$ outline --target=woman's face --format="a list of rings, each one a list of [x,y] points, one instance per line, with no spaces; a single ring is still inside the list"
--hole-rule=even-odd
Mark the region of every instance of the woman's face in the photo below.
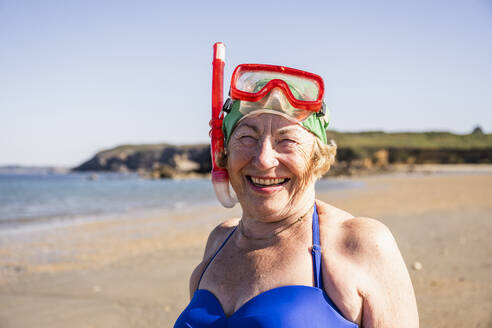
[[[315,180],[310,170],[310,161],[314,146],[314,136],[302,127],[279,115],[265,113],[254,117],[248,117],[242,120],[235,129],[229,141],[227,167],[231,183],[237,195],[245,215],[256,217],[268,218],[272,221],[286,217],[293,211],[306,204],[297,204],[302,201],[306,190],[311,190]]]

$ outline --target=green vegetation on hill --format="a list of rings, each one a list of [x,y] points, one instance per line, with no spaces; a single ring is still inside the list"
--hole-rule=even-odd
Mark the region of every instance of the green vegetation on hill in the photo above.
[[[492,148],[492,134],[485,134],[480,131],[468,134],[455,134],[448,132],[405,132],[389,133],[381,131],[353,132],[349,132],[327,131],[328,139],[333,139],[340,148],[347,148],[360,149],[369,148],[373,149],[378,148],[405,148],[428,149],[452,149],[459,150]],[[127,152],[159,150],[168,147],[178,147],[181,149],[189,149],[204,146],[207,144],[199,144],[178,146],[165,143],[160,144],[143,144],[137,145],[127,144],[118,146],[101,152],[103,154]]]
[[[130,153],[152,151],[160,151],[167,148],[179,148],[184,150],[189,149],[200,147],[205,147],[209,145],[205,144],[194,144],[182,145],[178,146],[165,143],[159,144],[128,144],[120,145],[110,149],[103,150],[98,153],[100,155],[108,156],[125,153]]]
[[[411,133],[388,133],[379,131],[350,133],[346,132],[328,131],[328,139],[333,139],[339,147],[359,149],[366,148],[407,148],[430,149],[461,149],[459,150],[492,148],[492,134],[485,134],[478,132],[463,135],[455,134],[448,132],[433,132]]]

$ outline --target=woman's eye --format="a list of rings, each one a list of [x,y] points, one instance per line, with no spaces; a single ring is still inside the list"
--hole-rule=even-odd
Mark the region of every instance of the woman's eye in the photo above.
[[[280,140],[280,143],[283,144],[287,145],[292,144],[292,145],[297,144],[297,141],[293,139],[285,138],[284,138]]]
[[[252,136],[242,136],[238,139],[242,142],[241,143],[248,145],[251,145],[255,143],[256,143],[256,138]]]

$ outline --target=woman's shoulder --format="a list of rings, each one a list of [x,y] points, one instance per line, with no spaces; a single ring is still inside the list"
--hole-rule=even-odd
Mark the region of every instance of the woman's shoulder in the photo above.
[[[321,226],[326,228],[325,231],[329,231],[329,238],[334,239],[338,241],[339,250],[346,256],[353,257],[358,261],[365,257],[374,262],[374,256],[386,256],[399,251],[394,238],[388,227],[378,220],[366,217],[356,217],[345,211],[323,202],[317,200],[317,205],[319,213]]]
[[[198,266],[194,270],[190,278],[190,292],[191,296],[198,287],[201,275],[207,264],[211,259],[218,249],[228,236],[238,224],[240,218],[234,218],[225,221],[216,226],[209,234],[204,253],[202,260]]]
[[[217,250],[227,237],[238,224],[240,219],[238,218],[234,218],[224,221],[219,224],[210,232],[205,249],[203,260],[207,260],[213,256]]]
[[[395,326],[418,327],[418,316],[413,289],[407,269],[396,242],[388,227],[381,222],[372,218],[352,216],[346,212],[329,205],[320,203],[320,221],[322,236],[321,245],[324,255],[328,261],[323,262],[325,266],[335,266],[326,268],[326,272],[336,272],[336,281],[352,286],[362,300],[360,301],[355,296],[352,309],[355,317],[362,314],[363,325],[368,326],[374,326],[374,320],[381,320],[382,326]],[[325,289],[330,289],[329,279],[325,279]],[[350,307],[344,309],[346,313],[352,313]],[[351,304],[348,300],[344,300],[346,304]],[[363,313],[356,314],[362,309]],[[342,309],[345,304],[341,302]],[[345,274],[351,272],[350,276]]]

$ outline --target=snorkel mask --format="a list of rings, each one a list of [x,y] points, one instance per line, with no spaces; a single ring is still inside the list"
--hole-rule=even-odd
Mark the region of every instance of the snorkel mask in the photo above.
[[[217,197],[223,206],[230,208],[238,201],[230,191],[227,170],[216,165],[216,158],[223,150],[238,123],[245,117],[267,113],[278,114],[302,126],[319,138],[322,142],[327,143],[326,130],[329,123],[329,118],[323,101],[324,85],[322,78],[315,74],[291,68],[280,66],[253,64],[244,64],[237,66],[233,73],[231,80],[230,96],[222,107],[223,75],[225,49],[223,43],[215,43],[214,48],[212,95],[212,120],[210,121],[212,142],[212,180]]]

